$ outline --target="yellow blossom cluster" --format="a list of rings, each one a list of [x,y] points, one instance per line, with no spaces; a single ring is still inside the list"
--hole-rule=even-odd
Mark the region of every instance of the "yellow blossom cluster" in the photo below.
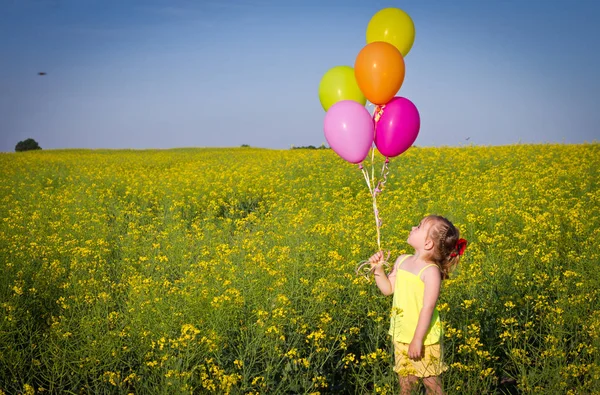
[[[53,150],[0,155],[0,393],[208,393],[233,394],[302,393],[397,393],[397,380],[392,373],[393,351],[388,334],[390,315],[401,315],[377,289],[373,279],[355,274],[356,267],[378,249],[371,197],[358,166],[345,163],[332,150],[202,149],[162,150]],[[382,247],[394,256],[412,252],[406,241],[410,227],[432,212],[450,218],[470,244],[451,278],[443,283],[438,305],[444,328],[444,387],[448,393],[501,393],[509,381],[522,393],[600,393],[600,240],[600,144],[513,145],[500,147],[414,148],[390,160],[387,184],[378,198]],[[385,160],[376,154],[377,166]]]

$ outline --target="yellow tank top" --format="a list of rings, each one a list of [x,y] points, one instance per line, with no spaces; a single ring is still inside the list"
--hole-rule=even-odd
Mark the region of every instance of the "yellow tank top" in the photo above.
[[[424,283],[419,277],[425,269],[431,266],[437,266],[433,264],[425,266],[417,275],[400,268],[402,263],[409,255],[407,255],[400,261],[396,270],[396,275],[390,326],[389,333],[394,341],[407,344],[412,341],[417,325],[420,312],[423,306],[424,287]],[[440,341],[442,334],[442,329],[438,311],[436,307],[433,312],[430,325],[424,339],[424,345],[436,344]]]

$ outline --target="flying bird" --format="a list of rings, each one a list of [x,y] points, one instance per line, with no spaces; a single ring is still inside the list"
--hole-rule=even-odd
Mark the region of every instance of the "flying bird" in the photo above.
[[[38,75],[43,76],[47,74],[46,72],[39,72]]]

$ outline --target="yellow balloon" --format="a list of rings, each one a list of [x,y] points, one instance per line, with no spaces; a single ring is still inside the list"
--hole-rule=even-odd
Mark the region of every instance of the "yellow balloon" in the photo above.
[[[355,77],[355,71],[351,66],[336,66],[328,70],[322,78],[319,85],[319,97],[322,107],[326,112],[333,104],[343,100],[352,100],[364,105],[366,104],[366,98],[359,87]]]
[[[367,27],[366,36],[367,44],[377,41],[382,41],[394,45],[401,53],[405,57],[409,52],[414,42],[415,36],[415,29],[414,24],[409,15],[402,10],[397,8],[385,8],[377,12],[371,19]]]

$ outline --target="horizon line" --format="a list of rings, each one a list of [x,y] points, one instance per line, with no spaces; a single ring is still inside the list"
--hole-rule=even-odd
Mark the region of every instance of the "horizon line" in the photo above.
[[[257,146],[245,145],[227,146],[188,146],[161,148],[154,148],[150,147],[142,148],[106,148],[102,147],[94,148],[79,147],[63,148],[43,148],[19,152],[15,151],[0,151],[0,153],[6,154],[15,153],[46,151],[163,151],[176,150],[195,149],[200,150],[204,149],[208,150],[213,149],[257,149],[277,151],[294,150],[302,149],[307,150],[320,150],[324,149],[331,150],[331,147],[323,144],[319,146],[310,145],[306,146],[298,146],[292,145],[288,148],[273,148]],[[426,146],[413,145],[411,148],[424,149],[449,148],[458,149],[456,148],[493,147],[507,147],[514,146],[537,145],[541,146],[550,145],[563,145],[567,146],[586,145],[591,145],[600,144],[600,140],[595,139],[591,141],[586,141],[579,143],[551,142],[519,142],[507,144],[478,144],[472,143],[468,144],[452,145]]]

